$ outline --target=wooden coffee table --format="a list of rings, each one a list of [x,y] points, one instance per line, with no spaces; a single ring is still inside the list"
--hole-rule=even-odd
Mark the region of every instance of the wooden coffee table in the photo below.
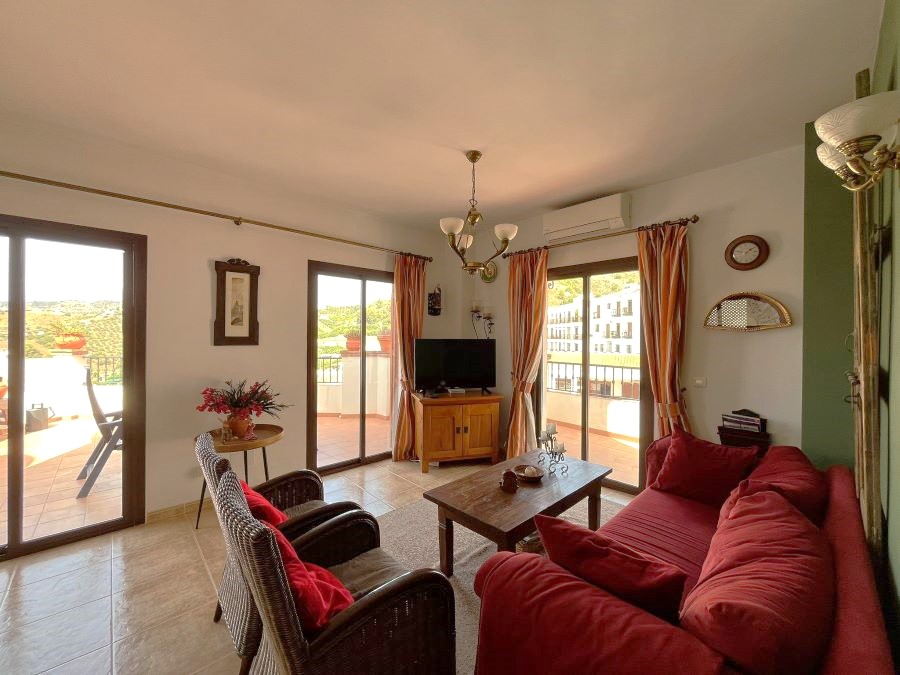
[[[481,535],[497,544],[498,551],[514,551],[517,542],[536,530],[533,519],[538,514],[557,516],[587,496],[589,512],[589,527],[596,530],[599,525],[601,481],[612,472],[612,468],[575,459],[566,459],[567,473],[560,473],[559,469],[552,475],[547,473],[539,483],[519,482],[519,489],[513,494],[502,491],[499,486],[501,474],[519,464],[538,464],[538,451],[533,451],[425,492],[422,496],[438,505],[438,521],[441,571],[449,577],[453,573],[453,522],[457,523]]]

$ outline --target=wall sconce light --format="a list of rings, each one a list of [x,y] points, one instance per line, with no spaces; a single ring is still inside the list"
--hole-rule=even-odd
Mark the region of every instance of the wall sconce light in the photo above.
[[[868,190],[879,182],[888,168],[900,169],[900,160],[896,143],[898,124],[900,120],[900,91],[891,91],[860,98],[834,109],[818,118],[814,124],[817,134],[823,142],[817,149],[818,159],[841,178],[846,188],[854,192]]]

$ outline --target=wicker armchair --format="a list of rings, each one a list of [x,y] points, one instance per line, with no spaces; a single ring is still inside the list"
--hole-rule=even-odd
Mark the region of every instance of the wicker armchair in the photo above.
[[[321,479],[314,471],[298,470],[270,480],[254,488],[280,509],[288,513],[289,519],[278,527],[291,540],[340,514],[360,509],[356,503],[347,501],[328,504],[323,499],[323,487]],[[213,620],[217,622],[224,616],[237,653],[242,658],[241,675],[247,674],[258,650],[262,633],[260,616],[236,558],[229,547],[226,536],[227,555]],[[219,480],[224,473],[231,470],[230,461],[216,452],[210,434],[204,433],[197,438],[195,452],[210,491],[215,510],[222,524],[216,497]]]
[[[228,545],[238,559],[262,618],[263,637],[251,672],[258,675],[341,674],[349,673],[454,675],[455,671],[455,608],[453,591],[447,578],[433,569],[406,572],[379,547],[379,526],[372,515],[359,510],[342,514],[293,541],[301,560],[328,567],[354,593],[355,603],[335,616],[321,632],[304,635],[272,531],[251,516],[235,473],[226,470],[219,483],[217,500]]]

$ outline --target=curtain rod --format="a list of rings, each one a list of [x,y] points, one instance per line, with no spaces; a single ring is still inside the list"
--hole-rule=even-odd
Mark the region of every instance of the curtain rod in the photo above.
[[[533,251],[547,249],[552,249],[574,244],[578,244],[613,237],[620,236],[643,230],[649,230],[676,225],[686,225],[689,223],[695,223],[699,221],[699,217],[696,214],[690,217],[681,218],[674,220],[669,220],[640,227],[634,230],[629,229],[598,235],[591,237],[571,241],[556,243],[524,250],[504,253],[502,257],[507,258],[513,255],[521,254]]]
[[[0,169],[0,176],[13,179],[72,190],[144,204],[231,221],[236,225],[248,224],[257,226],[364,248],[381,251],[398,255],[406,255],[432,262],[433,258],[380,246],[311,231],[292,228],[264,221],[237,216],[171,203],[64,182],[7,171]]]

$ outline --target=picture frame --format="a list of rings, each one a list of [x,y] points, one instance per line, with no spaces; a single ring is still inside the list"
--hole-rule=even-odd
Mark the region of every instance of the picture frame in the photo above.
[[[214,325],[213,344],[217,346],[224,345],[259,345],[259,330],[257,310],[258,304],[258,279],[260,272],[260,266],[250,264],[245,260],[235,258],[224,261],[215,261],[216,281],[216,315]]]

